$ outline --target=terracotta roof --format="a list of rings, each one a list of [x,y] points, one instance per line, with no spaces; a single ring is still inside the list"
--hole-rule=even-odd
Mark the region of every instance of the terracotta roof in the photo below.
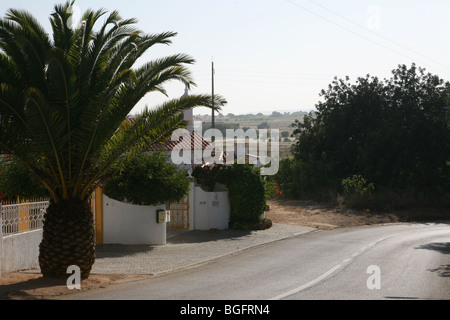
[[[196,132],[194,131],[188,136],[181,136],[178,141],[167,141],[164,146],[164,147],[166,151],[179,150],[183,149],[186,150],[199,150],[201,147],[201,150],[205,150],[210,144],[209,142],[203,139],[203,137]]]
[[[200,150],[204,151],[208,146],[212,145],[207,141],[197,132],[193,131],[190,135],[181,136],[178,141],[173,141],[169,140],[164,142],[152,148],[155,152],[162,149],[168,152],[175,150]],[[227,156],[226,153],[222,152],[220,158],[225,164]],[[127,123],[131,123],[135,122],[135,118],[127,118]],[[214,156],[214,151],[212,153]],[[205,159],[202,160],[205,162]]]
[[[168,152],[175,150],[200,150],[204,151],[208,146],[212,145],[207,141],[199,134],[195,131],[189,135],[181,136],[178,141],[173,141],[169,140],[163,143],[158,147],[154,147],[154,150],[160,150],[162,149]],[[227,154],[226,152],[222,152],[220,158],[223,162],[223,164],[227,164],[227,159],[233,159],[233,162],[237,161],[237,154]],[[248,163],[255,161],[257,161],[259,157],[246,154],[245,161]],[[205,162],[205,159],[202,160]]]
[[[199,150],[198,146],[201,146],[201,150],[205,150],[210,144],[208,141],[204,140],[202,136],[195,131],[194,131],[188,136],[181,136],[178,141],[173,141],[169,140],[162,143],[152,148],[154,150],[159,150],[163,149],[166,151],[179,150],[183,149],[188,150],[188,149],[195,150]],[[126,120],[128,124],[134,123],[137,119],[130,117]]]
[[[183,136],[177,141],[167,141],[164,145],[165,151],[182,150],[199,150],[200,145],[203,152],[207,147],[211,145],[208,141],[204,140],[203,137],[194,131],[188,136]],[[232,154],[228,154],[223,151],[220,157],[224,164],[226,164],[228,159],[233,159],[233,163],[238,160],[236,153]],[[247,154],[245,156],[245,162],[249,163],[255,161],[260,157]]]

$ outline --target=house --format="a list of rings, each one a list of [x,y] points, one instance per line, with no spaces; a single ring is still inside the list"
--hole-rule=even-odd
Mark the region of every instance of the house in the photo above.
[[[167,230],[195,230],[228,229],[229,218],[231,209],[226,188],[219,188],[213,192],[206,192],[192,180],[189,193],[187,197],[178,203],[164,204],[160,206],[138,206],[119,202],[104,195],[101,189],[96,189],[94,203],[95,213],[96,235],[97,243],[102,244],[153,245],[166,244]],[[203,158],[204,151],[209,148],[211,151],[212,145],[194,130],[192,121],[193,117],[192,110],[184,111],[184,116],[188,123],[188,131],[176,141],[167,141],[153,150],[166,152],[169,156],[174,152],[186,150],[189,154],[189,161],[179,164],[180,168],[186,169],[190,174],[195,165],[207,165],[209,160]],[[189,93],[185,90],[185,95]]]
[[[187,123],[187,130],[185,131],[185,135],[180,135],[177,140],[173,140],[165,142],[163,148],[166,153],[170,156],[177,155],[180,153],[186,152],[187,154],[182,155],[183,160],[175,161],[181,168],[186,169],[190,172],[192,172],[193,167],[197,165],[206,165],[215,163],[209,156],[205,158],[205,154],[210,154],[215,157],[215,148],[209,141],[205,140],[201,133],[194,129],[193,113],[193,109],[184,111],[184,119]],[[225,162],[225,156],[223,152],[219,156],[219,160]],[[188,96],[188,88],[186,87],[182,98]]]

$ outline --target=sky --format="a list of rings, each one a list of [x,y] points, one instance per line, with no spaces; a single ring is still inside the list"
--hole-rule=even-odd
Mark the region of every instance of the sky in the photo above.
[[[143,62],[177,53],[186,53],[196,60],[194,65],[188,66],[197,85],[191,90],[191,94],[210,94],[212,90],[212,62],[214,62],[214,92],[223,96],[229,102],[220,112],[224,114],[232,113],[236,114],[307,111],[314,110],[322,89],[326,89],[335,77],[342,78],[349,76],[351,81],[368,74],[384,79],[390,77],[392,70],[402,63],[409,66],[413,63],[450,82],[450,1],[446,0],[277,0],[146,0],[76,0],[74,13],[83,12],[88,9],[118,10],[123,18],[138,18],[137,27],[146,33],[177,32],[172,44],[153,48],[142,58]],[[0,14],[3,18],[8,8],[18,8],[30,11],[50,33],[48,18],[58,0],[0,0]],[[138,113],[146,106],[152,108],[169,99],[181,97],[185,87],[179,83],[166,84],[168,97],[161,94],[148,94],[131,112]],[[193,114],[210,114],[209,109],[197,108]]]

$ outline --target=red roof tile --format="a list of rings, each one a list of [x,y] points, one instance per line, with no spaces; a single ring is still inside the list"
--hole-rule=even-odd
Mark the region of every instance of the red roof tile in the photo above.
[[[197,150],[202,149],[200,150],[205,150],[210,144],[209,142],[203,139],[203,137],[196,132],[194,131],[188,136],[181,136],[178,141],[167,141],[164,146],[166,151],[179,150],[183,149],[186,150]]]

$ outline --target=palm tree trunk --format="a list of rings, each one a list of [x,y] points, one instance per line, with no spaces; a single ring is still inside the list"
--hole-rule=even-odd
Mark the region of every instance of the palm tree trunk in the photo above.
[[[82,280],[88,278],[92,267],[95,261],[95,238],[93,216],[88,202],[76,199],[64,200],[58,203],[51,201],[46,213],[43,231],[43,239],[40,245],[39,260],[41,271],[44,277],[59,278],[67,278],[70,276],[67,272],[68,267],[74,265],[80,268]]]

